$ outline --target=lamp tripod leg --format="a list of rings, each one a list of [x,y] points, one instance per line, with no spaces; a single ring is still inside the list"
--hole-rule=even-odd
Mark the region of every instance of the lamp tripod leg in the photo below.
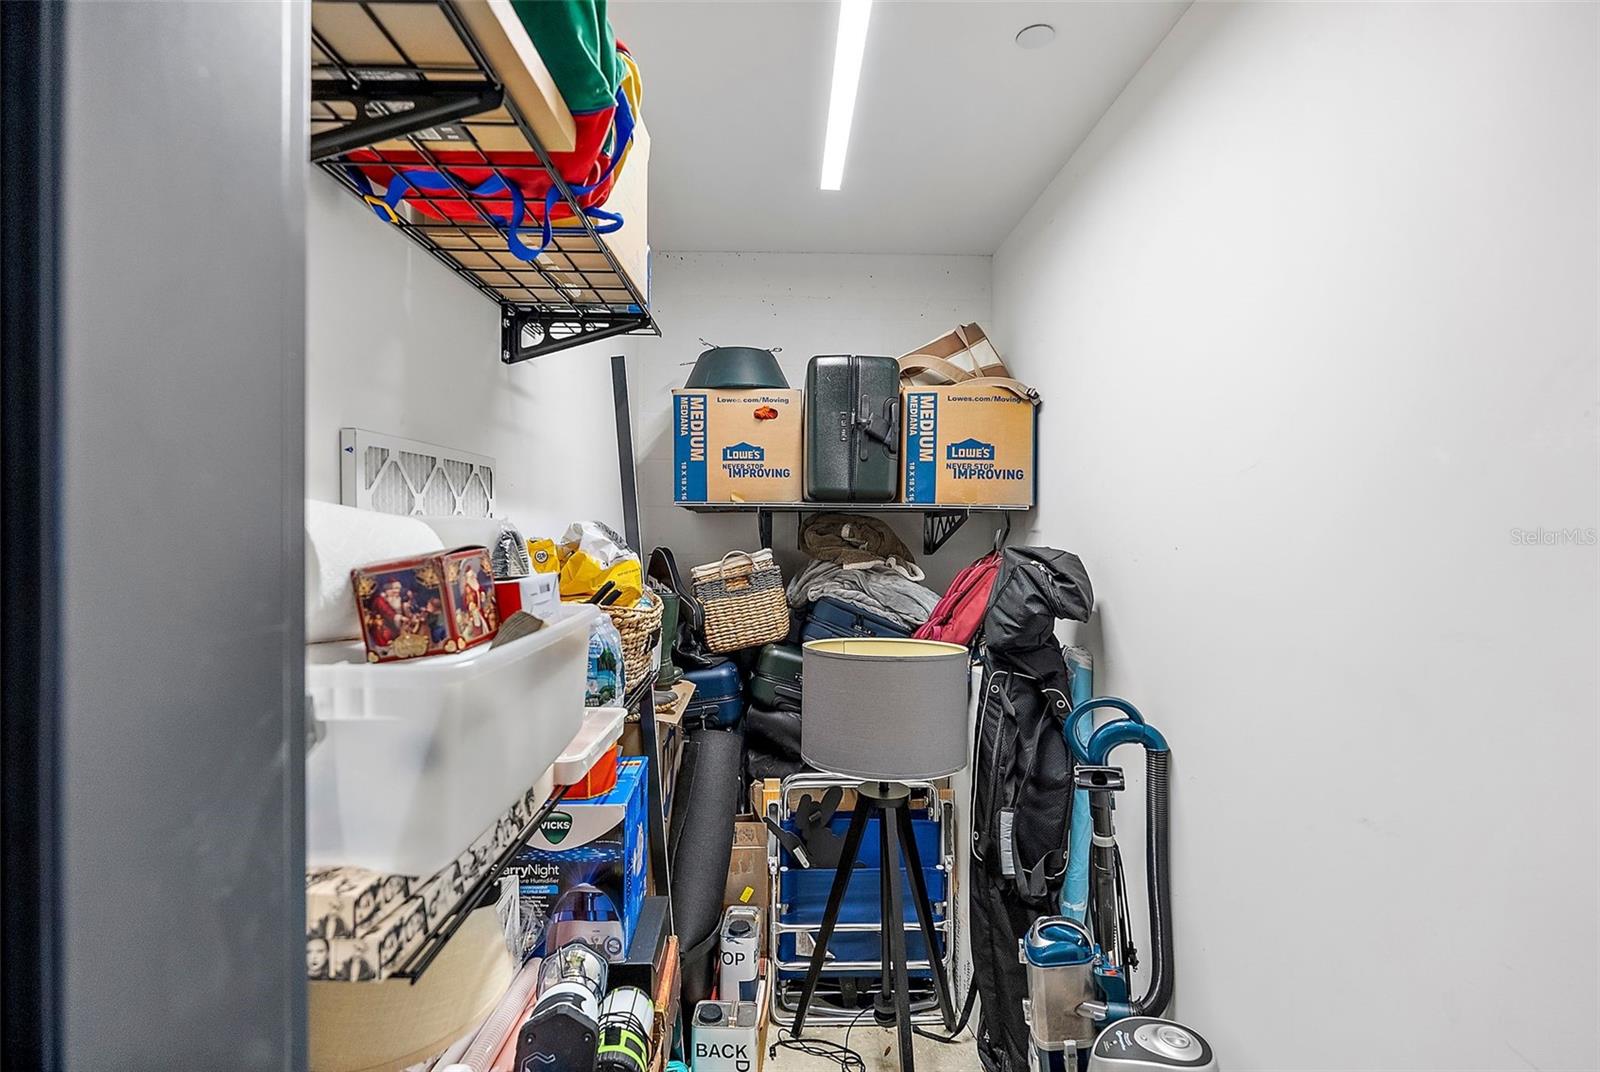
[[[953,999],[933,917],[915,837],[915,831],[908,807],[895,808],[895,817],[903,844],[911,896],[918,918],[934,980],[936,994],[946,1031],[952,1033],[957,1025]]]
[[[889,912],[882,922],[889,935],[892,963],[894,993],[893,997],[899,1046],[900,1072],[914,1072],[913,1039],[909,993],[907,953],[904,922],[904,905],[901,886],[899,840],[897,824],[891,821],[886,809],[880,822],[887,843],[882,862],[882,877],[888,888]]]
[[[827,948],[838,920],[846,890],[855,865],[871,806],[867,800],[858,797],[857,805],[851,815],[835,874],[796,1012],[793,1033],[798,1038],[803,1032],[807,1014],[826,961]]]

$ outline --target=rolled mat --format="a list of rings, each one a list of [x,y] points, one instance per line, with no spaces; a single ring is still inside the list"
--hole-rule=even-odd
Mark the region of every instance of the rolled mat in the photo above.
[[[716,965],[716,944],[732,848],[735,815],[739,806],[744,741],[741,731],[703,728],[688,732],[684,744],[668,838],[672,883],[672,912],[681,951],[681,1007],[689,1011],[712,993]]]
[[[360,638],[361,633],[350,575],[355,568],[442,550],[445,544],[432,528],[416,518],[348,507],[309,499],[305,504],[305,639],[307,644]]]
[[[751,751],[758,749],[771,755],[798,759],[800,755],[801,714],[797,712],[763,707],[752,703],[747,709],[744,724]]]

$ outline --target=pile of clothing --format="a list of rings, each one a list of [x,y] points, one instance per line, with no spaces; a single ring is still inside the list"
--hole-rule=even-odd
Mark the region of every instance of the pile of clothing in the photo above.
[[[790,605],[802,613],[820,599],[833,598],[900,625],[908,636],[928,619],[940,596],[921,583],[925,576],[909,549],[882,520],[849,514],[831,513],[809,516],[800,529],[800,547],[812,560],[790,580],[787,590]]]
[[[795,627],[785,643],[765,646],[757,655],[749,677],[745,725],[746,779],[784,778],[807,769],[800,755],[801,663],[800,643],[813,639],[856,636],[909,637],[927,621],[941,597],[921,582],[926,576],[905,544],[883,520],[845,513],[826,513],[809,516],[801,526],[798,544],[810,559],[786,585]]]

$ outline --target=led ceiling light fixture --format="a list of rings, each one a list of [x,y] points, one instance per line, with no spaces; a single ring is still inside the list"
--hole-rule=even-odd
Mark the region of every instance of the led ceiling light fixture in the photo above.
[[[841,0],[829,109],[821,173],[820,189],[838,191],[841,187],[845,161],[873,0]]]
[[[1031,50],[1042,48],[1051,43],[1056,36],[1054,27],[1049,24],[1040,23],[1026,26],[1015,35],[1015,43],[1021,48]]]

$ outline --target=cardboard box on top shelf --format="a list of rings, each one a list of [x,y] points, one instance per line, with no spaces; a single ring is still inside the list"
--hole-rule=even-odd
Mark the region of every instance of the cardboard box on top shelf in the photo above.
[[[1013,381],[997,349],[977,324],[966,324],[900,358],[903,368],[927,363],[931,373],[912,378],[939,382],[902,382],[902,501],[927,505],[993,505],[1030,508],[1035,501],[1037,470],[1037,394]]]
[[[804,420],[801,390],[761,389],[741,390],[717,389],[679,389],[674,391],[674,501],[679,503],[796,502],[802,499],[802,439]]]

